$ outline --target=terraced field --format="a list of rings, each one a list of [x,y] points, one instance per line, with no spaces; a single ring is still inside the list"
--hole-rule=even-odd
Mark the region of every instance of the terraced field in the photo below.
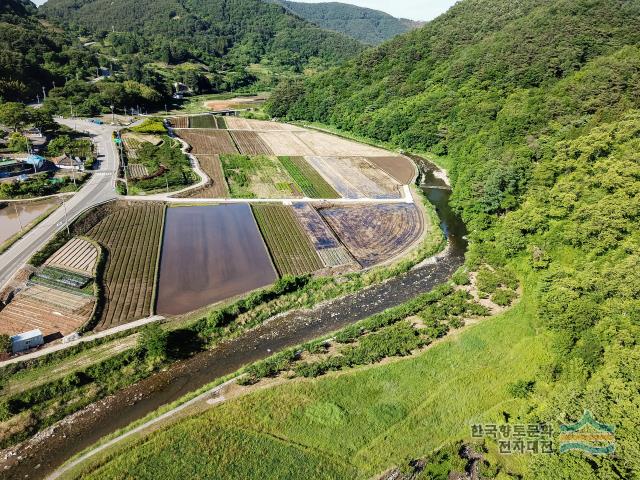
[[[362,157],[335,157],[309,156],[305,158],[316,170],[320,171],[339,193],[345,198],[373,198],[377,199],[400,198],[400,185],[389,175],[373,166]]]
[[[207,174],[212,181],[211,185],[190,195],[190,198],[225,198],[229,197],[229,191],[224,176],[219,156],[217,155],[198,155],[197,158],[203,171]]]
[[[300,156],[315,155],[314,151],[310,148],[293,133],[295,132],[283,131],[267,131],[258,133],[260,137],[277,156]]]
[[[293,180],[284,168],[276,158],[267,156],[221,155],[222,168],[229,188],[231,197],[244,199],[259,198],[269,199],[290,198],[300,198],[302,194]]]
[[[156,275],[156,265],[164,215],[164,206],[151,204],[144,204],[125,208],[106,217],[89,232],[88,236],[100,243],[109,251],[104,278],[106,300],[101,317],[95,330],[102,330],[149,316],[152,312],[152,296]]]
[[[281,163],[306,196],[310,198],[324,198],[328,199],[337,198],[341,197],[332,186],[328,184],[322,176],[302,157],[296,157],[284,156],[279,158]]]
[[[231,116],[225,118],[229,129],[238,130],[247,130],[264,132],[271,131],[300,131],[304,129],[294,125],[283,123],[262,121]]]
[[[196,116],[188,117],[189,124],[189,128],[202,129],[217,129],[218,127],[216,119],[213,115],[202,115]]]
[[[89,275],[92,275],[98,258],[98,249],[90,242],[80,238],[73,238],[45,262],[46,266],[61,268]]]
[[[246,155],[272,155],[273,151],[269,148],[265,142],[259,137],[257,133],[250,131],[231,131],[231,134],[236,145],[241,154]]]
[[[364,268],[378,264],[395,257],[403,252],[419,239],[423,229],[422,219],[419,210],[413,205],[400,204],[396,205],[375,205],[322,208],[320,213],[350,252]]]
[[[198,155],[202,154],[207,155],[239,153],[228,131],[207,129],[193,130],[180,130],[177,134],[192,147],[191,153]]]
[[[134,180],[143,178],[148,176],[149,174],[147,167],[145,165],[137,163],[132,163],[134,164],[130,164],[126,167],[127,169],[127,174],[129,178]]]
[[[184,116],[182,117],[174,117],[170,119],[170,122],[173,128],[177,128],[180,129],[185,128],[189,128],[189,117]]]
[[[19,293],[0,313],[0,333],[11,335],[35,329],[40,329],[44,336],[53,335],[60,335],[65,336],[77,330],[88,321],[93,309],[95,299],[91,296],[68,292],[41,285],[33,285]]]
[[[252,209],[261,232],[266,242],[277,269],[280,275],[290,274],[295,275],[310,273],[321,269],[323,265],[310,240],[298,222],[291,208],[281,205],[253,205]]]

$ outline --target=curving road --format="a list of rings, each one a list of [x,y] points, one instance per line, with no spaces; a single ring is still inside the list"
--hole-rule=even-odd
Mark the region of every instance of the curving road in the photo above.
[[[7,284],[13,276],[30,258],[34,254],[43,247],[55,233],[65,228],[67,221],[71,222],[76,216],[86,209],[109,200],[116,198],[115,183],[118,167],[118,154],[112,139],[112,132],[120,128],[109,125],[96,125],[85,120],[61,119],[55,119],[59,124],[82,131],[88,132],[92,136],[98,152],[99,168],[78,192],[69,200],[63,204],[47,218],[29,232],[4,253],[0,257],[0,288]]]

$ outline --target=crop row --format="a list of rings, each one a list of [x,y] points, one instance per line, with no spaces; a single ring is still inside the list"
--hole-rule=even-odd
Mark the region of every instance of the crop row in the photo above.
[[[313,272],[321,269],[323,265],[310,240],[302,229],[291,209],[282,205],[253,205],[253,211],[261,232],[266,242],[277,269],[280,275],[292,274],[297,275]]]
[[[339,194],[324,179],[316,170],[301,157],[293,157],[286,156],[278,158],[281,163],[306,196],[310,198],[326,198],[328,199],[339,198]]]
[[[106,300],[101,319],[98,324],[98,329],[103,329],[138,319],[150,315],[152,310],[151,299],[156,276],[156,262],[159,251],[159,244],[164,214],[164,207],[157,205],[141,205],[120,210],[104,219],[90,231],[89,235],[104,246],[109,251],[104,278]]]

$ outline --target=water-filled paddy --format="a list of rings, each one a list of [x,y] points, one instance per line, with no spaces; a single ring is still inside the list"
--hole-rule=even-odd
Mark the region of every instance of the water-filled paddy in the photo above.
[[[157,312],[162,315],[173,315],[185,313],[202,307],[276,282],[277,277],[267,250],[258,229],[249,206],[245,204],[184,207],[167,209],[159,278]]]
[[[60,200],[56,198],[45,199],[47,200],[10,203],[4,203],[0,202],[0,245],[20,231],[21,227],[26,227],[54,206],[60,204]]]

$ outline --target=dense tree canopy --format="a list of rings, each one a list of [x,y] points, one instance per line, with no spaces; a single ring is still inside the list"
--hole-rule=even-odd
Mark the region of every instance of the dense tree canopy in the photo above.
[[[325,29],[342,33],[367,44],[378,44],[417,27],[420,23],[396,18],[384,12],[345,3],[334,2],[306,3],[283,0],[271,0],[272,2],[283,6],[293,13]]]
[[[482,263],[524,265],[531,271],[525,287],[537,292],[537,318],[550,337],[550,365],[539,365],[527,380],[528,408],[520,417],[535,421],[576,421],[587,408],[601,421],[616,425],[616,456],[595,458],[569,454],[535,456],[531,479],[629,479],[640,470],[638,446],[640,415],[637,410],[637,393],[640,387],[640,227],[640,1],[575,0],[514,2],[465,0],[428,26],[366,52],[347,65],[303,82],[284,82],[270,101],[270,113],[282,117],[318,121],[405,148],[431,153],[449,167],[454,186],[453,201],[470,228],[471,246],[467,261],[476,267]]]

